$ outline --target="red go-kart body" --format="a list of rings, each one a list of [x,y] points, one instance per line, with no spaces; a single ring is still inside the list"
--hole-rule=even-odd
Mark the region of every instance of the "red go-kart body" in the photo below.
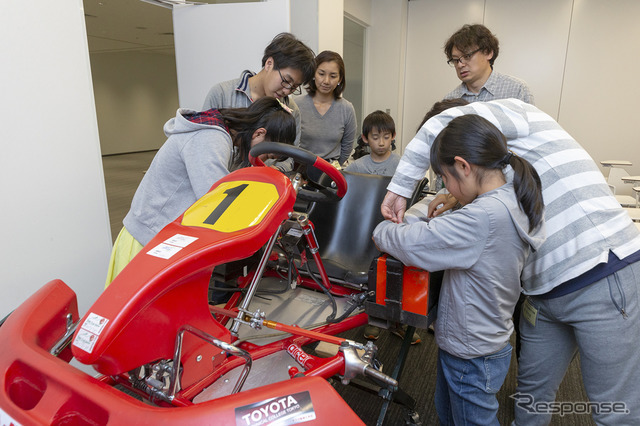
[[[233,172],[213,185],[212,190],[159,233],[115,279],[80,319],[75,294],[62,280],[52,280],[20,306],[0,325],[0,425],[73,424],[99,425],[144,424],[271,425],[308,424],[363,424],[325,379],[337,375],[346,381],[357,373],[378,375],[384,382],[385,376],[358,358],[356,363],[344,359],[353,359],[359,345],[334,335],[367,322],[366,313],[357,313],[337,323],[325,324],[310,330],[273,322],[248,312],[249,304],[240,301],[250,299],[262,276],[270,274],[264,264],[281,236],[282,223],[289,221],[302,224],[301,244],[314,245],[303,215],[294,215],[297,188],[287,176],[268,167],[253,167]],[[207,301],[210,281],[215,266],[250,257],[264,248],[266,260],[238,281],[246,291],[231,298],[224,308],[212,309]],[[292,366],[284,380],[242,387],[252,365],[278,356],[282,353]],[[263,345],[238,341],[238,326],[282,328],[290,334]],[[324,358],[306,354],[300,347],[321,339],[341,346],[338,354]],[[96,370],[95,378],[68,363],[73,359]],[[234,390],[224,390],[229,379]],[[342,176],[331,171],[334,181]]]

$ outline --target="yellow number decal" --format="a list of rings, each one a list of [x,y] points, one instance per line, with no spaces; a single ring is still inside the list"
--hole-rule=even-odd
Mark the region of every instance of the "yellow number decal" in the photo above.
[[[208,228],[222,232],[233,232],[253,226],[260,222],[279,198],[276,187],[272,184],[260,182],[245,181],[224,182],[204,196],[186,211],[183,217],[182,225]]]

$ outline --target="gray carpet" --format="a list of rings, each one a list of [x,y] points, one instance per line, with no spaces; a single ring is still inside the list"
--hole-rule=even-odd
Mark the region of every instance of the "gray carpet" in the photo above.
[[[438,425],[434,404],[437,349],[433,335],[425,330],[417,330],[422,338],[422,343],[410,347],[402,375],[399,381],[400,387],[416,401],[416,410],[423,425]],[[344,386],[338,382],[333,385],[366,425],[376,425],[383,403],[382,399],[368,392],[350,385]],[[514,417],[514,400],[508,396],[515,394],[516,380],[516,363],[513,355],[510,369],[498,397],[500,408],[497,416],[501,425],[509,425]],[[571,364],[557,395],[557,401],[588,401],[582,383],[578,361],[576,357]],[[383,329],[379,338],[375,343],[379,347],[378,357],[383,363],[385,373],[391,374],[401,345],[401,339]],[[586,415],[554,415],[551,425],[594,425],[592,419]],[[392,402],[387,412],[384,425],[405,425],[404,408]],[[340,336],[361,342],[365,342],[363,335],[364,326],[345,333]]]

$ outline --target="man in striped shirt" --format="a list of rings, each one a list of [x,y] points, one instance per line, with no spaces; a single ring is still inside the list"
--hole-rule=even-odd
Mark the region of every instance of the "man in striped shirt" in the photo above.
[[[553,410],[543,409],[555,400],[556,392],[575,353],[579,350],[584,384],[591,403],[618,404],[616,409],[595,407],[589,411],[598,424],[640,424],[640,351],[637,346],[640,339],[640,233],[614,198],[596,164],[582,147],[552,118],[537,108],[516,99],[504,99],[451,108],[427,121],[407,147],[390,184],[382,208],[383,216],[395,222],[403,221],[406,199],[429,167],[430,147],[436,136],[455,117],[466,114],[477,114],[489,120],[505,134],[510,149],[533,164],[541,178],[545,208],[547,239],[540,249],[529,256],[521,277],[525,300],[520,327],[522,347],[520,356],[516,400],[516,425],[548,424]],[[430,214],[442,199],[433,200],[428,210]]]

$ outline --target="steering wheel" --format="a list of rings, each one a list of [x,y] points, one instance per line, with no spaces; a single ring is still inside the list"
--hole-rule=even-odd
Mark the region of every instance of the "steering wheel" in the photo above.
[[[293,158],[296,162],[313,167],[326,174],[336,184],[337,190],[332,189],[327,186],[318,184],[319,189],[318,193],[307,189],[301,188],[298,193],[299,198],[306,201],[325,202],[334,202],[339,200],[346,194],[347,188],[347,184],[343,175],[334,167],[326,161],[307,150],[291,145],[274,142],[261,142],[253,147],[250,151],[249,155],[249,159],[252,165],[257,166],[265,166],[258,156],[265,154],[274,154]]]

